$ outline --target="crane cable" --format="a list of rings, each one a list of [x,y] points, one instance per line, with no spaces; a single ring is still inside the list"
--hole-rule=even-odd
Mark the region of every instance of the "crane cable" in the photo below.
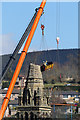
[[[58,65],[59,73],[60,76],[59,76],[61,80],[61,75],[60,71],[61,73],[60,68],[60,62],[59,49],[59,43],[60,31],[60,0],[57,0],[56,5],[56,35],[57,47],[57,60],[59,67]]]
[[[42,35],[40,47],[41,52],[43,50],[47,50],[44,52],[48,51],[47,52],[48,57],[50,62],[52,59],[49,54],[47,41],[45,34],[45,13],[41,19],[41,23]],[[47,53],[44,53],[44,54],[44,61],[46,61],[46,57],[47,59],[46,54]]]
[[[56,37],[59,37],[60,33],[60,0],[57,0],[56,5]]]

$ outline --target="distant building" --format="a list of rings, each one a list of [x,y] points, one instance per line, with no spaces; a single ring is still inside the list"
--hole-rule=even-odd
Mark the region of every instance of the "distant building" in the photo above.
[[[67,104],[68,103],[73,104],[74,102],[74,98],[79,98],[80,96],[80,92],[74,91],[55,91],[54,94],[55,96],[59,96],[60,98],[65,100]]]
[[[16,81],[14,88],[20,88],[21,87],[23,89],[25,87],[26,79],[24,76],[20,75],[19,75]]]
[[[75,79],[71,77],[64,77],[66,78],[62,78],[62,82],[73,83],[75,83]]]
[[[11,95],[10,100],[9,102],[4,116],[8,117],[9,116],[9,111],[11,109],[10,115],[16,114],[16,110],[14,109],[14,107],[18,106],[18,97],[20,92],[20,89],[13,89],[13,91]],[[2,103],[5,96],[6,96],[6,93],[7,93],[7,88],[6,89],[2,89],[0,90],[0,101],[2,106]],[[1,106],[0,107],[1,107]]]
[[[18,77],[15,84],[14,88],[11,95],[10,100],[8,104],[8,106],[5,113],[4,117],[8,117],[10,115],[15,115],[16,114],[16,110],[15,109],[17,105],[18,107],[18,97],[21,91],[21,89],[22,91],[25,86],[26,77],[25,79],[25,77],[20,75],[19,77],[18,75]],[[0,107],[1,109],[2,102],[4,98],[6,95],[8,88],[3,88],[5,89],[0,89]],[[8,82],[6,80],[3,81]]]

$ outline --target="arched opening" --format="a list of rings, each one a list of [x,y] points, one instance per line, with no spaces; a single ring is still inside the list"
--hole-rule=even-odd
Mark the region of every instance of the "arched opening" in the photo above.
[[[17,119],[19,119],[19,112],[17,112]]]
[[[36,91],[34,89],[34,104],[36,107]]]
[[[25,120],[28,120],[28,114],[29,113],[25,112]]]
[[[47,97],[47,103],[48,105],[48,101],[49,97]]]
[[[25,105],[25,102],[27,106],[27,90],[28,89],[24,88],[23,95],[23,105]]]
[[[30,91],[28,89],[28,104],[30,104],[30,99],[31,95],[30,97]]]
[[[23,115],[21,113],[21,120],[23,120]]]
[[[37,94],[39,94],[39,86],[37,89]]]
[[[37,120],[37,115],[35,113],[34,117],[35,115],[34,119],[35,117],[35,120]]]
[[[30,114],[30,120],[33,120],[34,115],[32,111]]]

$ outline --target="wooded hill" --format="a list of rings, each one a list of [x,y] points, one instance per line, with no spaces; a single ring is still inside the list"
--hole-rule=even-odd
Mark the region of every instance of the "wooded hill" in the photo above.
[[[52,61],[54,64],[54,66],[52,70],[45,71],[43,74],[44,81],[48,82],[49,83],[50,83],[55,80],[58,81],[59,81],[59,77],[61,73],[62,78],[67,77],[74,77],[72,78],[76,79],[78,78],[79,70],[80,63],[79,61],[80,53],[80,49],[60,49],[58,50],[52,50],[44,51],[30,52],[28,53],[23,64],[22,68],[20,72],[20,75],[25,75],[23,76],[27,77],[28,69],[30,63],[39,64],[37,65],[42,65],[43,63],[43,61]],[[0,56],[0,62],[1,60],[2,58],[2,69],[4,68],[11,55],[12,54],[7,54],[9,55],[4,55]],[[18,54],[15,61],[14,62],[11,67],[11,70],[14,71],[16,67],[18,61],[21,54]],[[0,72],[1,74],[1,70]]]

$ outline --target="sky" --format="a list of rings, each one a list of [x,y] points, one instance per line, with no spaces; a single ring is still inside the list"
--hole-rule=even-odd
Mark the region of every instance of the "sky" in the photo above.
[[[44,9],[44,14],[40,19],[39,23],[37,27],[34,35],[30,46],[28,52],[33,51],[46,50],[53,49],[57,49],[56,37],[59,36],[60,39],[59,44],[59,49],[67,49],[78,48],[78,2],[58,2],[60,3],[52,2],[47,2]],[[13,52],[20,39],[29,23],[31,19],[35,12],[35,8],[39,7],[40,6],[40,2],[4,2],[0,3],[0,8],[1,10],[0,17],[2,17],[2,21],[0,21],[0,26],[2,26],[2,28],[0,31],[0,55],[5,54],[9,54]],[[45,27],[44,32],[44,38],[42,37],[41,24],[44,24]],[[20,51],[22,51],[24,45],[23,45]]]

